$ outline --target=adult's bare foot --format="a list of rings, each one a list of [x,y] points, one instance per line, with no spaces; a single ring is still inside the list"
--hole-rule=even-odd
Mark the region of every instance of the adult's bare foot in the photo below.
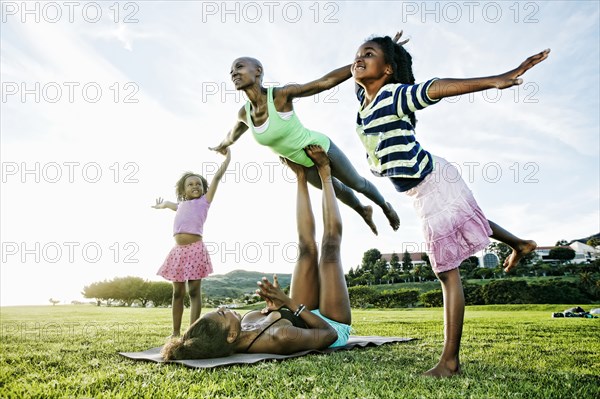
[[[531,252],[537,248],[537,243],[532,240],[523,240],[523,242],[516,246],[513,250],[511,254],[506,258],[503,264],[505,272],[508,272],[516,266],[523,257]]]
[[[309,145],[304,149],[308,157],[311,158],[317,167],[318,170],[322,168],[330,165],[330,161],[327,154],[321,146],[317,145]]]
[[[280,161],[294,172],[298,178],[304,178],[306,174],[306,168],[302,165],[296,163],[286,158],[282,157],[280,157]]]
[[[394,231],[397,231],[400,225],[400,220],[398,215],[389,202],[386,202],[386,206],[383,210],[385,215]]]
[[[359,212],[359,213],[375,235],[378,235],[378,231],[376,225],[374,224],[372,216],[373,216],[373,209],[372,207],[367,205],[362,207],[362,211]]]

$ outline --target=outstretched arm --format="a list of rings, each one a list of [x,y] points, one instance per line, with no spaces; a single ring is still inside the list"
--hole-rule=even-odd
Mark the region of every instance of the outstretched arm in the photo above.
[[[486,77],[467,79],[443,79],[435,80],[430,86],[428,90],[428,94],[431,99],[439,99],[469,93],[480,91],[492,88],[503,89],[522,84],[520,77],[529,69],[546,59],[551,49],[547,49],[526,59],[519,67],[500,75]]]
[[[226,149],[231,145],[237,141],[242,134],[248,130],[245,120],[246,114],[245,109],[243,106],[238,113],[238,119],[235,124],[233,128],[229,131],[225,139],[217,146],[213,147],[209,147],[209,149],[220,153],[226,156]]]
[[[351,73],[350,64],[332,71],[318,79],[304,84],[292,84],[284,86],[280,90],[286,97],[288,102],[294,99],[294,98],[311,96],[334,87],[351,77]]]
[[[231,152],[226,146],[224,150],[226,158],[225,159],[215,174],[209,186],[209,188],[206,194],[206,200],[210,203],[213,199],[217,189],[218,185],[226,170],[230,162],[231,158]]]
[[[170,209],[174,211],[177,211],[178,207],[178,205],[179,204],[168,201],[164,201],[162,197],[160,197],[156,199],[156,201],[155,205],[151,206],[152,208],[159,209]]]

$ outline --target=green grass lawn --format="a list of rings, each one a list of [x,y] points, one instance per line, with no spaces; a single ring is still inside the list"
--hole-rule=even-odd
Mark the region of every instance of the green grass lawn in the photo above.
[[[154,309],[81,306],[11,307],[1,308],[0,398],[329,398],[600,398],[600,319],[550,318],[552,313],[575,305],[503,305],[468,307],[461,351],[463,375],[443,380],[421,377],[421,373],[435,364],[442,348],[442,309],[354,310],[353,324],[356,335],[382,335],[414,337],[419,339],[409,343],[385,345],[377,348],[358,349],[326,355],[312,355],[280,362],[264,362],[249,366],[234,366],[207,370],[189,369],[182,366],[133,361],[118,355],[119,351],[139,351],[161,345],[170,331],[170,309]],[[588,311],[591,305],[582,305]]]

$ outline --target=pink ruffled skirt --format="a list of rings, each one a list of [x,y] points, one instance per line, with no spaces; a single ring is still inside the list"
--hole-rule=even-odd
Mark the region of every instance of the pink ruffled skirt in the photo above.
[[[202,240],[186,245],[177,245],[171,250],[163,264],[158,271],[157,274],[168,280],[175,282],[184,282],[190,280],[198,280],[208,276],[213,270],[212,264],[207,250]]]
[[[436,274],[458,268],[461,262],[470,256],[483,249],[490,243],[489,237],[492,232],[488,221],[476,202],[471,192],[455,167],[444,159],[434,156],[434,170],[420,184],[405,193],[413,198],[413,205],[422,222],[422,227],[432,268]]]

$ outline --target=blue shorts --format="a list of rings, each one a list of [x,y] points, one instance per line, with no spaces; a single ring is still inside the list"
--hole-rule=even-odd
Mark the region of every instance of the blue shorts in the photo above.
[[[322,318],[323,319],[334,328],[338,335],[337,340],[332,344],[328,347],[334,348],[333,347],[345,346],[349,338],[351,330],[351,326],[349,325],[332,320],[324,316],[320,313],[318,309],[310,311],[314,314]]]

